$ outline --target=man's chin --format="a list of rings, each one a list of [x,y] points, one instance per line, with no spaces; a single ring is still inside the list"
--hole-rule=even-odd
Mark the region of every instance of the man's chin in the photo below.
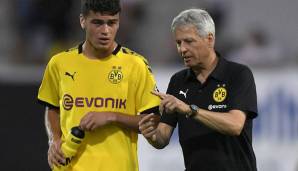
[[[192,66],[190,62],[184,62],[184,65],[187,67],[191,67]]]
[[[95,46],[97,50],[105,51],[109,50],[111,45],[109,44],[98,44]]]

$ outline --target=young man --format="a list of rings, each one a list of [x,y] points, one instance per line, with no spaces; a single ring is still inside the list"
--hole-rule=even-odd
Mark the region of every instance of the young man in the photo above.
[[[49,141],[48,160],[50,167],[57,166],[61,163],[65,163],[65,159],[61,150],[61,145],[72,127],[78,126],[85,131],[85,137],[76,155],[72,158],[69,169],[73,171],[99,171],[134,171],[138,170],[137,152],[137,141],[138,123],[141,117],[140,113],[149,113],[158,111],[158,106],[160,102],[159,98],[149,93],[156,88],[156,83],[148,65],[146,60],[138,54],[122,46],[115,42],[115,37],[119,27],[120,4],[119,0],[82,0],[82,9],[80,17],[81,28],[85,30],[85,41],[77,47],[58,54],[51,58],[47,66],[38,95],[38,100],[47,105],[45,118]]]
[[[153,115],[148,115],[141,119],[139,124],[139,128],[142,133],[153,146],[157,148],[163,148],[168,144],[173,131],[178,122],[179,130],[179,139],[183,152],[186,171],[256,171],[256,161],[252,146],[252,121],[257,115],[257,107],[256,90],[253,75],[248,67],[236,63],[230,62],[217,55],[214,49],[215,39],[215,32],[214,23],[211,17],[206,11],[199,9],[190,9],[182,12],[173,20],[172,29],[177,45],[178,51],[181,55],[187,68],[173,75],[168,86],[167,94],[156,92],[152,92],[156,95],[161,98],[160,110],[163,114],[157,128],[153,124]]]

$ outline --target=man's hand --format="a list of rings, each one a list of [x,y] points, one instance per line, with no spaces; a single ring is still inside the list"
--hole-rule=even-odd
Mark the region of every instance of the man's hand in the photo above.
[[[114,113],[110,112],[89,112],[82,118],[79,125],[82,130],[87,131],[92,131],[99,127],[105,126],[106,125],[112,122],[116,116]]]
[[[65,159],[62,151],[61,150],[61,146],[62,142],[60,138],[59,140],[54,140],[49,143],[48,156],[48,163],[51,168],[53,168],[55,164],[58,168],[61,164],[61,163],[65,163]]]
[[[140,131],[146,139],[149,139],[151,141],[156,141],[156,129],[158,125],[160,118],[161,117],[154,115],[156,114],[151,113],[151,114],[146,115],[140,120],[139,125],[139,129]]]
[[[167,113],[172,113],[176,112],[181,114],[185,114],[191,112],[190,106],[186,104],[182,101],[171,95],[162,93],[161,92],[153,91],[151,93],[157,96],[161,99],[161,102],[159,107],[160,113],[163,113],[165,111]]]

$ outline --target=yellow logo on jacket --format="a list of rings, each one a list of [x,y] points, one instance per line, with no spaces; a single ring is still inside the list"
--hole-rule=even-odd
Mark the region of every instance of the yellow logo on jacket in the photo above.
[[[225,87],[224,89],[224,85],[223,87],[218,87],[213,93],[213,97],[214,101],[218,102],[222,102],[226,99],[227,95],[227,91]]]

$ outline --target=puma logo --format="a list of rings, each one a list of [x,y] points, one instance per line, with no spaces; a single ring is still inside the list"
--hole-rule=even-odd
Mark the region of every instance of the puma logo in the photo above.
[[[74,77],[76,73],[75,71],[73,74],[68,73],[70,72],[65,72],[65,75],[71,77],[74,82]]]
[[[188,90],[188,88],[184,93],[181,89],[179,92],[179,94],[185,95],[183,96],[186,98]]]

